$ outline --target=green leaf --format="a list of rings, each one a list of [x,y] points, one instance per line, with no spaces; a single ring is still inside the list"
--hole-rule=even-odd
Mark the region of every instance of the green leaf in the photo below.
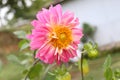
[[[103,65],[105,71],[108,67],[109,69],[111,65],[111,56],[109,54],[105,61]]]
[[[27,40],[23,39],[25,40],[21,40],[18,45],[20,48],[21,48],[23,44],[27,42]]]
[[[28,74],[28,77],[31,79],[35,79],[33,78],[39,77],[40,73],[42,72],[42,68],[43,68],[41,64],[39,63],[30,68],[30,70]]]
[[[28,71],[26,68],[25,70],[23,70],[22,74],[25,75],[29,72]]]
[[[55,70],[55,74],[59,75],[63,75],[68,71],[66,67],[64,66],[66,65],[62,65],[62,66],[58,68]]]
[[[8,58],[7,59],[12,62],[19,64],[20,64],[20,60],[18,59],[19,58],[14,55],[10,55],[6,57]]]
[[[111,68],[107,68],[104,74],[104,75],[106,79],[107,80],[112,80],[113,73]]]
[[[56,80],[56,76],[55,75],[47,74],[45,78],[45,80]]]
[[[15,31],[14,33],[18,38],[22,39],[26,39],[26,32],[24,31]]]
[[[21,40],[18,45],[19,45],[21,51],[22,50],[23,50],[29,47],[29,44],[27,40]]]
[[[49,75],[54,76],[55,74],[51,72],[48,72]]]

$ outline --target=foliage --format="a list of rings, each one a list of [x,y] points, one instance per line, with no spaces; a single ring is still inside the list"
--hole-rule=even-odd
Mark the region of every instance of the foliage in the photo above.
[[[83,26],[83,33],[84,33],[88,36],[93,36],[94,32],[95,32],[95,28],[87,23],[84,23]]]
[[[7,14],[12,13],[16,14],[15,15],[14,17],[17,19],[18,18],[30,19],[33,18],[33,14],[34,14],[40,9],[44,6],[45,6],[51,3],[53,1],[51,0],[0,0],[0,5],[1,3],[0,8],[9,7],[9,11],[8,9]],[[27,5],[30,4],[32,5]]]
[[[111,61],[111,56],[109,54],[105,61],[103,66],[104,68],[104,75],[106,79],[107,80],[118,80],[119,77],[120,79],[120,73],[119,69],[116,69],[116,71],[113,71],[111,67],[112,62]]]
[[[17,56],[10,54],[12,55],[8,55],[7,58],[8,60],[14,63],[19,64],[20,64],[20,61]]]
[[[94,34],[96,30],[96,27],[89,25],[91,24],[85,23],[83,25],[83,31],[84,35],[81,41],[84,43],[88,42],[91,38],[92,39]]]
[[[51,76],[52,80],[71,80],[71,76],[68,69],[64,66],[66,65],[61,65],[63,66],[59,67],[51,72],[48,73],[49,76]],[[48,80],[48,78],[45,79]],[[53,79],[53,77],[54,77],[54,78]]]
[[[29,47],[29,44],[27,40],[21,40],[18,45],[19,46],[21,51]]]
[[[114,72],[116,78],[119,79],[120,77],[120,69],[116,69]]]
[[[37,63],[37,64],[33,66],[28,70],[26,71],[29,78],[31,79],[35,79],[37,76],[39,80],[40,77],[39,76],[42,71],[43,66],[41,64]]]
[[[107,80],[108,80],[112,79],[113,75],[112,69],[110,68],[111,64],[111,56],[109,55],[105,61],[104,66],[103,64],[104,69],[105,73],[104,71],[104,75],[106,79]]]
[[[26,32],[24,31],[15,31],[14,33],[18,38],[22,39],[26,39]]]
[[[84,51],[88,54],[86,55],[90,58],[96,58],[98,55],[97,44],[94,44],[90,42],[86,43],[84,45]]]
[[[109,54],[105,61],[103,66],[104,68],[105,71],[108,67],[109,69],[111,65],[111,56]]]

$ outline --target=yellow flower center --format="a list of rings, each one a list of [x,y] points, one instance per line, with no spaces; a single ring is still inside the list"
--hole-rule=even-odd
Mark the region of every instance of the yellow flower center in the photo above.
[[[60,40],[65,40],[66,38],[66,34],[65,33],[61,33],[60,36]]]
[[[57,26],[59,27],[54,27],[53,31],[50,37],[51,38],[51,42],[54,47],[58,47],[59,49],[67,47],[72,41],[72,34],[71,30],[67,27]]]

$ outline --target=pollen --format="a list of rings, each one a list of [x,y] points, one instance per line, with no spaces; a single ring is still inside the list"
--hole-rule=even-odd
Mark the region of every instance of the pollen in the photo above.
[[[61,49],[66,48],[72,41],[72,34],[71,30],[67,27],[63,27],[59,26],[60,27],[55,27],[52,33],[50,39],[51,37],[51,42],[54,47],[57,47]]]
[[[67,39],[65,38],[67,38],[65,33],[61,33],[60,36],[60,40],[64,40],[63,41]]]

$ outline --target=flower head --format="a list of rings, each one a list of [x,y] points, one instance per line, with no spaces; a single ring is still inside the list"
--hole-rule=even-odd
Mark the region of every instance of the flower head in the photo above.
[[[31,40],[30,45],[31,49],[33,50],[37,50],[36,56],[34,57],[38,58],[46,63],[52,63],[56,61],[59,65],[60,62],[68,62],[70,58],[77,56],[76,51],[78,49],[78,45],[80,42],[81,37],[83,36],[82,31],[82,30],[76,27],[79,23],[79,22],[78,18],[75,18],[73,13],[69,11],[62,13],[61,4],[60,6],[59,4],[54,7],[52,6],[48,9],[44,9],[43,7],[42,11],[38,12],[36,16],[37,18],[37,20],[33,20],[32,23],[32,24],[34,27],[32,31],[32,34],[28,35],[28,38]]]

